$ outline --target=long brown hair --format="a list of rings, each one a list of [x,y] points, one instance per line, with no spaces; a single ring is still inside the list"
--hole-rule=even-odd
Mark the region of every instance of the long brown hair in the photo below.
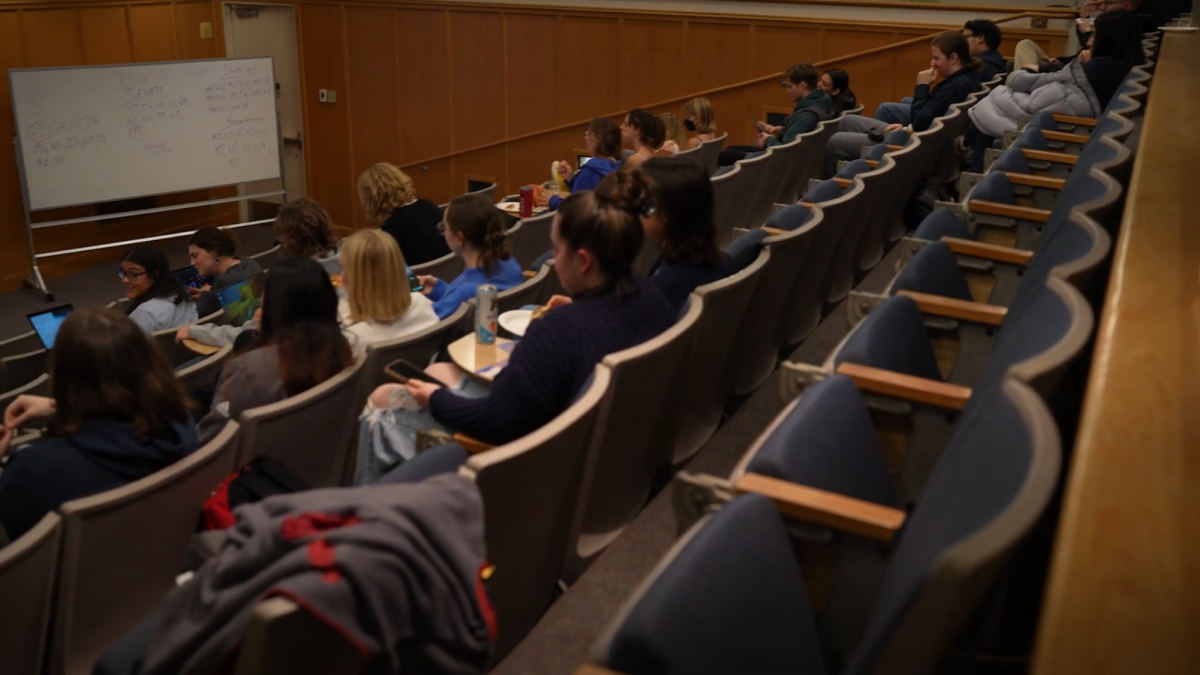
[[[595,190],[572,193],[559,208],[559,235],[574,250],[588,250],[610,282],[621,283],[630,281],[633,276],[633,266],[641,250],[644,238],[640,217],[648,214],[653,206],[650,195],[650,187],[640,172],[612,172],[602,180]]]
[[[118,310],[110,308],[83,308],[72,313],[61,326],[50,356],[50,371],[54,375],[52,389],[56,409],[49,426],[51,435],[60,436],[72,434],[88,419],[108,419],[130,424],[146,437],[162,437],[170,434],[172,424],[186,423],[189,418],[189,399],[167,360],[135,323]]]
[[[288,257],[274,265],[266,277],[263,293],[263,314],[259,337],[252,349],[275,345],[278,352],[281,376],[288,396],[299,394],[329,379],[353,363],[351,348],[338,323],[336,292],[324,267],[309,257]]]
[[[499,211],[488,197],[477,194],[464,194],[452,199],[444,216],[445,222],[454,233],[462,234],[468,244],[480,252],[478,262],[479,266],[485,270],[511,257],[506,241],[504,224]]]

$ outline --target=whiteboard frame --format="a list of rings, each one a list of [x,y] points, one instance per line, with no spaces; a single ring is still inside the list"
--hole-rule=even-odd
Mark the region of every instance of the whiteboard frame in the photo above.
[[[119,247],[189,235],[194,232],[181,232],[42,253],[36,251],[33,230],[84,222],[92,222],[192,208],[221,203],[238,202],[273,196],[287,196],[287,179],[284,162],[282,128],[276,94],[275,103],[277,152],[279,163],[278,179],[281,183],[281,190],[222,198],[87,217],[32,223],[29,192],[22,146],[20,139],[20,124],[14,100],[13,108],[15,133],[13,140],[15,157],[21,182],[22,200],[31,264],[30,274],[24,281],[25,286],[34,288],[42,292],[46,302],[54,302],[54,295],[48,288],[38,265],[38,259]],[[239,57],[82,66],[8,69],[9,92],[12,92],[12,71],[32,72],[134,66],[177,65],[187,63],[224,62],[271,59],[273,90],[278,92],[273,57]],[[247,185],[244,181],[172,191],[126,196],[99,202],[85,202],[35,209],[42,211],[166,195],[195,190],[204,190]],[[221,229],[233,229],[272,222],[260,220],[221,226]]]
[[[22,195],[28,213],[133,199],[138,199],[203,189],[213,189],[245,184],[240,182],[201,186],[183,190],[131,195],[124,196],[98,202],[90,201],[78,202],[35,209],[29,208],[29,193],[23,157],[20,152],[21,123],[14,96],[12,102],[18,159],[22,185]],[[9,68],[7,74],[9,92],[13,91],[13,72],[30,73],[66,70],[85,70],[122,68],[131,66],[142,67],[169,65],[208,63],[222,63],[268,59],[272,69],[272,83],[276,86],[274,57],[244,57],[145,62],[114,64],[104,64],[92,66],[68,66],[33,68]],[[279,170],[277,176],[264,178],[255,180],[272,180],[277,178],[284,182],[284,170],[282,132],[279,126],[279,113],[277,100],[274,97],[277,131],[277,154],[279,158]]]

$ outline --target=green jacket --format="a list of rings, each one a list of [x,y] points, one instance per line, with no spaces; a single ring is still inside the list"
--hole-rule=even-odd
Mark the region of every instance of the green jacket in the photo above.
[[[833,100],[826,92],[818,89],[796,103],[792,114],[785,119],[783,133],[781,138],[771,137],[766,140],[766,147],[790,143],[798,136],[814,130],[821,121],[829,119],[833,116]]]

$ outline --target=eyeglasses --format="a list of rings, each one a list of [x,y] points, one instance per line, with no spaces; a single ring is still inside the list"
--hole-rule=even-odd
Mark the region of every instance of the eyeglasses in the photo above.
[[[128,277],[132,280],[136,281],[139,277],[148,273],[147,271],[139,272],[128,271],[123,268],[118,268],[117,273],[119,279],[123,280]]]

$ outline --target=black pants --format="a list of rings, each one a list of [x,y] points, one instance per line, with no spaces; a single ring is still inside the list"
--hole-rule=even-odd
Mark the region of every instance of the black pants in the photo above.
[[[756,146],[738,145],[724,148],[719,155],[718,166],[729,166],[743,159],[749,154],[765,150]]]

